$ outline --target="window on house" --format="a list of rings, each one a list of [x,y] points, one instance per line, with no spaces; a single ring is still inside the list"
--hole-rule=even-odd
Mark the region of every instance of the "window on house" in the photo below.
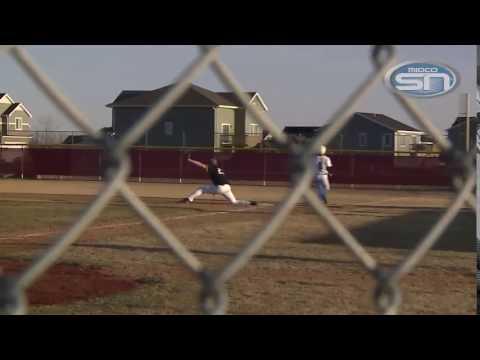
[[[225,123],[221,125],[222,130],[222,134],[225,135],[229,135],[233,133],[233,125],[231,124],[225,124]]]
[[[22,130],[22,118],[15,118],[15,129],[18,130]]]
[[[359,142],[358,140],[359,146],[367,146],[367,133],[359,133],[358,138]]]
[[[165,135],[170,136],[174,135],[173,134],[173,122],[169,121],[165,121],[167,122],[164,122],[164,129]]]
[[[420,140],[420,142],[433,142],[433,138],[429,135],[421,135]]]
[[[257,135],[262,133],[261,127],[258,124],[254,123],[250,123],[248,129],[248,133],[252,135]]]
[[[220,135],[221,143],[224,144],[232,144],[233,140],[232,136],[230,135],[233,135],[233,126],[232,124],[224,123],[222,124],[221,125],[221,137]]]

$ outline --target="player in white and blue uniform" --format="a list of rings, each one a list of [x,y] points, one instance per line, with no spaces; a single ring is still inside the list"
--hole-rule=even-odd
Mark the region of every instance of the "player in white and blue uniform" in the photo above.
[[[330,158],[326,154],[326,147],[322,145],[320,151],[320,155],[317,155],[315,159],[316,172],[315,177],[315,184],[318,195],[326,205],[327,202],[327,194],[330,189],[330,185],[329,178],[330,174],[328,168],[332,167],[332,163]]]

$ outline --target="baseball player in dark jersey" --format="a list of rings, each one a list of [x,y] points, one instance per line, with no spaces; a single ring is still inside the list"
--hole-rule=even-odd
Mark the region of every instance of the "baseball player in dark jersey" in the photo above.
[[[207,165],[195,160],[191,159],[190,153],[187,160],[191,163],[205,170],[208,174],[212,182],[212,184],[201,186],[187,197],[180,202],[190,203],[194,201],[194,199],[205,193],[210,194],[220,194],[235,205],[257,205],[256,201],[237,200],[232,191],[230,183],[222,170],[219,166],[217,159],[214,158],[210,159],[209,164]]]

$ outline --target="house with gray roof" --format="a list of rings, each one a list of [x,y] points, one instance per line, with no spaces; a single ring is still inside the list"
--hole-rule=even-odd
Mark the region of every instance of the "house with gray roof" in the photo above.
[[[461,151],[466,152],[467,148],[466,134],[467,130],[466,116],[458,116],[447,131],[448,137],[452,144],[456,149]],[[469,149],[475,148],[476,144],[476,139],[477,129],[480,123],[480,113],[478,113],[477,116],[469,116]]]
[[[351,120],[340,132],[335,140],[340,148],[344,148],[356,150],[382,151],[403,152],[416,152],[418,146],[424,142],[425,134],[423,131],[401,122],[384,114],[359,112],[355,112],[352,116]]]
[[[262,128],[245,109],[234,93],[226,92],[214,92],[196,85],[191,85],[185,93],[144,135],[136,144],[142,146],[154,146],[177,147],[181,146],[213,148],[218,149],[226,147],[248,147],[256,145],[262,138]],[[156,103],[165,96],[174,85],[173,84],[154,90],[124,90],[110,103],[105,106],[112,108],[112,125],[113,131],[117,136],[121,137],[145,115],[152,107]],[[268,111],[268,107],[257,92],[247,92],[246,94],[251,104],[261,111]]]
[[[328,146],[330,150],[354,150],[377,151],[385,151],[397,153],[410,152],[431,151],[433,144],[426,136],[424,132],[383,114],[359,112],[355,112],[352,116],[350,120],[330,142]],[[284,128],[284,133],[296,142],[301,142],[308,141],[312,138],[326,129],[326,126],[288,126]]]
[[[1,121],[0,132],[0,144],[4,145],[23,144],[28,144],[32,138],[31,125],[31,121],[32,115],[25,105],[19,102],[15,102],[7,93],[0,92],[0,117]]]

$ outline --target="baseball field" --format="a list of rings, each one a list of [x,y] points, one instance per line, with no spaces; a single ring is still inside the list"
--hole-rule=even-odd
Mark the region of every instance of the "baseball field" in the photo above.
[[[149,229],[121,198],[117,197],[57,262],[28,290],[29,314],[200,314],[199,300],[200,282]],[[342,242],[307,204],[299,203],[278,231],[256,257],[228,283],[229,302],[228,314],[376,314],[373,299],[375,282]],[[212,270],[221,267],[245,245],[271,217],[272,212],[288,191],[288,187],[232,186],[237,198],[259,201],[256,207],[234,207],[218,196],[204,195],[192,205],[177,202],[199,184],[129,183],[131,187],[195,255]],[[101,183],[93,181],[1,180],[0,185],[0,266],[6,274],[18,273],[75,221],[97,192]],[[333,187],[329,197],[329,207],[336,216],[360,241],[379,262],[386,266],[398,263],[426,233],[443,212],[454,194],[447,191],[350,189]],[[466,206],[416,269],[401,281],[403,302],[400,311],[404,314],[474,314],[476,310],[476,279],[475,213]]]

